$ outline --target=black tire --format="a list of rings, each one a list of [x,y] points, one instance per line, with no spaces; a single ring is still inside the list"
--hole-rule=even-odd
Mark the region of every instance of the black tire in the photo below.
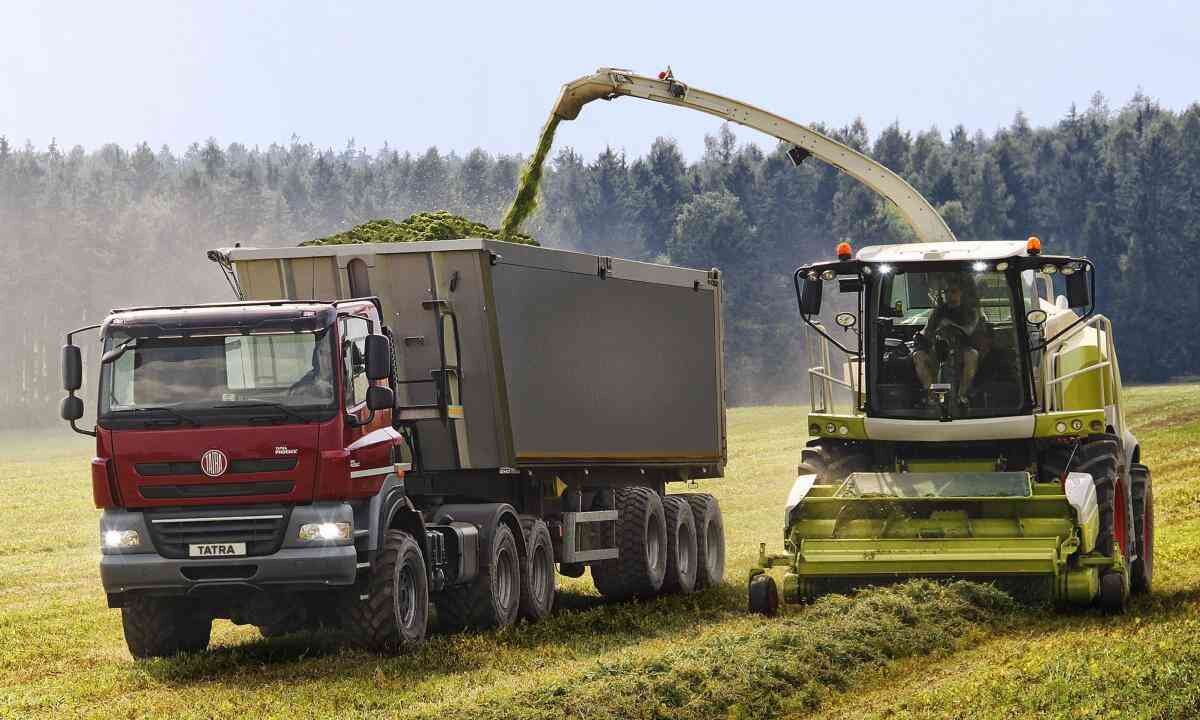
[[[707,494],[690,494],[682,496],[687,500],[693,514],[697,539],[697,572],[696,589],[699,590],[719,585],[723,582],[725,563],[725,537],[723,527],[723,520],[718,502],[715,498]]]
[[[1137,594],[1146,594],[1151,592],[1153,583],[1154,525],[1153,491],[1151,474],[1147,465],[1133,464],[1131,475],[1131,488],[1137,557],[1131,565],[1131,590]]]
[[[850,473],[869,470],[871,465],[870,457],[865,453],[855,450],[848,446],[824,441],[817,441],[802,450],[800,462],[797,468],[797,475],[817,474],[819,484],[836,484],[845,479]]]
[[[761,574],[756,576],[750,581],[748,592],[748,605],[750,612],[757,613],[769,617],[777,615],[779,607],[779,595],[775,579],[769,575]]]
[[[1124,612],[1128,598],[1127,584],[1122,574],[1115,571],[1110,571],[1101,575],[1098,601],[1101,608],[1108,612],[1115,613]]]
[[[367,582],[367,598],[363,600],[354,595],[347,600],[346,623],[357,643],[375,652],[395,653],[403,652],[419,646],[424,642],[428,630],[429,591],[426,567],[419,545],[410,534],[401,530],[388,530],[383,544],[371,566]]]
[[[547,617],[552,613],[556,594],[556,576],[554,554],[551,536],[546,523],[540,519],[525,523],[527,557],[523,567],[519,611],[519,616],[533,622]]]
[[[667,558],[666,524],[662,501],[656,492],[646,487],[626,487],[616,491],[616,508],[619,514],[616,523],[617,542],[619,555],[617,559],[597,562],[591,566],[594,584],[601,594],[611,600],[622,600],[634,597],[651,597],[661,589],[666,574]]]
[[[520,607],[522,580],[522,562],[512,529],[502,522],[493,530],[486,567],[481,567],[477,578],[468,585],[449,588],[438,595],[436,602],[440,628],[450,632],[507,627],[516,621]]]
[[[182,652],[197,652],[206,649],[210,640],[212,617],[184,600],[169,598],[148,598],[135,599],[122,608],[122,625],[127,646],[132,656],[137,659],[172,656]]]
[[[695,520],[689,504],[684,498],[677,496],[667,496],[662,499],[665,517],[667,544],[667,565],[661,592],[665,594],[691,594],[695,589],[698,572],[697,551],[697,538]]]
[[[1115,545],[1115,504],[1121,472],[1121,447],[1117,437],[1110,435],[1092,435],[1072,452],[1072,446],[1051,448],[1044,455],[1040,470],[1042,482],[1058,482],[1069,471],[1087,473],[1092,476],[1096,491],[1100,525],[1097,541],[1097,551],[1104,555],[1113,556]]]

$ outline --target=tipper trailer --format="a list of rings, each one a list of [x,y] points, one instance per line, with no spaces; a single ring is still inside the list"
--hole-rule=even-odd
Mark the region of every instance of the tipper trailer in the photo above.
[[[96,428],[96,456],[92,463],[93,491],[101,514],[101,576],[111,607],[120,607],[129,651],[140,658],[205,648],[214,617],[258,626],[267,637],[319,623],[342,624],[367,647],[395,652],[423,641],[432,604],[443,629],[495,627],[546,616],[554,603],[556,571],[578,578],[588,567],[601,594],[617,599],[691,590],[722,582],[725,538],[718,503],[707,493],[666,494],[668,483],[720,477],[726,460],[719,274],[489,240],[468,240],[211,251],[240,298],[232,303],[113,310],[102,324],[71,332],[64,348],[64,418],[74,426],[82,416],[82,355],[74,335],[99,328],[102,348]]]

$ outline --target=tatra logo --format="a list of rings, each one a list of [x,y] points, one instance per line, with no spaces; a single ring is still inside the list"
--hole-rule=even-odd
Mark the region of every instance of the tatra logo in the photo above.
[[[205,452],[202,456],[200,462],[201,469],[206,476],[213,477],[217,477],[223,475],[228,468],[228,459],[225,453],[219,450],[212,449]]]
[[[276,446],[274,451],[276,455],[294,455],[298,454],[298,449],[290,448],[286,446]]]

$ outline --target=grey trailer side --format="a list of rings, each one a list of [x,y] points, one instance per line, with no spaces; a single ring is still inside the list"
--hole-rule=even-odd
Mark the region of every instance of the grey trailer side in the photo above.
[[[670,470],[672,479],[720,476],[726,459],[719,276],[714,273],[524,245],[473,239],[456,241],[234,250],[229,252],[245,299],[328,299],[378,295],[397,347],[398,416],[416,427],[423,470],[630,467]]]

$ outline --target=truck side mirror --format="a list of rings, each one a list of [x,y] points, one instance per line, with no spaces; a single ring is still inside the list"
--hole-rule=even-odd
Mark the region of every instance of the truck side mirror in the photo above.
[[[82,399],[74,395],[70,395],[62,399],[60,407],[60,414],[63,420],[70,422],[76,421],[82,418],[84,414],[84,404]]]
[[[801,314],[807,316],[819,315],[821,307],[822,291],[823,287],[821,278],[815,279],[805,279],[801,287],[799,302]]]
[[[62,347],[61,360],[61,366],[63,385],[63,389],[69,392],[80,390],[82,383],[82,366],[81,351],[78,346],[69,344]]]
[[[392,409],[395,401],[393,391],[386,387],[373,385],[368,388],[365,400],[367,407],[371,412]]]
[[[1092,302],[1089,273],[1085,268],[1081,268],[1075,272],[1066,276],[1066,289],[1069,308],[1081,308],[1090,306]]]
[[[366,372],[369,380],[384,380],[390,376],[392,367],[391,343],[388,337],[381,335],[368,335],[366,339]]]

